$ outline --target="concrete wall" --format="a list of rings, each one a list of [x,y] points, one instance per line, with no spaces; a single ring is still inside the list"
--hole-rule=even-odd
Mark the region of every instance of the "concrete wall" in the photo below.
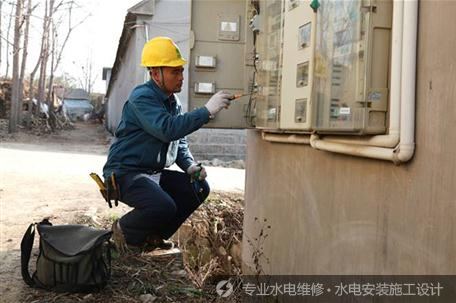
[[[266,219],[271,228],[266,230],[269,234],[262,248],[270,263],[263,260],[261,264],[266,273],[279,274],[456,274],[456,152],[456,102],[456,58],[456,40],[452,38],[449,30],[456,28],[456,1],[420,1],[417,79],[416,154],[409,163],[398,166],[388,162],[359,158],[314,150],[310,146],[264,142],[261,138],[261,132],[254,130],[248,131],[243,258],[245,263],[252,265],[252,246],[246,240],[257,238],[263,225],[260,220]]]
[[[120,120],[123,106],[128,98],[131,91],[138,83],[143,83],[143,75],[137,66],[137,62],[140,62],[140,56],[134,47],[127,47],[125,55],[121,63],[120,69],[115,78],[109,95],[107,101],[107,128],[112,132],[114,132]],[[138,33],[136,30],[129,41],[129,45],[135,45],[137,40]]]
[[[210,160],[216,158],[223,161],[240,160],[244,160],[246,151],[246,130],[230,129],[206,129],[201,129],[187,137],[193,155],[196,160]]]

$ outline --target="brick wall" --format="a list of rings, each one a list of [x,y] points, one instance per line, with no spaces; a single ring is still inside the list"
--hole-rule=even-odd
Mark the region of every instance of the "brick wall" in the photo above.
[[[186,137],[189,143],[190,149],[196,160],[211,160],[215,158],[225,161],[238,160],[245,160],[246,142],[246,131],[237,129],[201,129]]]

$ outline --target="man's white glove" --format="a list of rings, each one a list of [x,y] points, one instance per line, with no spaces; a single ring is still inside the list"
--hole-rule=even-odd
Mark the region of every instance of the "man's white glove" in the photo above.
[[[232,102],[230,101],[234,99],[234,95],[223,91],[219,91],[211,97],[207,103],[205,105],[209,112],[211,117],[213,118],[216,114],[224,108],[228,108],[231,103]]]
[[[192,164],[187,170],[187,174],[191,175],[192,180],[199,180],[201,181],[206,179],[207,175],[207,173],[204,167],[201,166],[201,164]]]

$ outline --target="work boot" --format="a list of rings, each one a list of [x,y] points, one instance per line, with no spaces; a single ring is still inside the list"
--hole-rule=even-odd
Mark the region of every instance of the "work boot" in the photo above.
[[[174,246],[173,242],[161,239],[159,240],[148,240],[144,242],[145,243],[139,245],[127,244],[127,248],[130,253],[136,253],[151,252],[158,249],[164,250],[168,250],[173,248]]]
[[[160,236],[153,234],[151,235],[150,235],[146,238],[146,242],[147,246],[152,248],[159,249],[168,250],[174,248],[174,243],[171,241],[162,239]]]
[[[112,227],[112,238],[117,249],[119,253],[123,254],[127,252],[128,249],[124,235],[120,226],[119,220],[118,219],[113,222]]]

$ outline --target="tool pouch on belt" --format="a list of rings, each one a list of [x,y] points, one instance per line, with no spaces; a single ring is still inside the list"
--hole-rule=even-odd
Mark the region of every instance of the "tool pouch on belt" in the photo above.
[[[110,177],[106,179],[105,178],[106,196],[105,200],[107,201],[107,202],[110,208],[112,208],[112,204],[111,201],[113,200],[115,204],[115,206],[118,206],[118,201],[120,198],[120,190],[116,180],[115,174],[113,172]]]
[[[109,178],[105,179],[105,182],[102,182],[101,178],[95,173],[90,173],[90,177],[96,182],[103,197],[108,204],[111,209],[112,205],[111,201],[113,200],[116,206],[118,205],[118,201],[120,198],[120,190],[116,180],[115,174],[113,172]]]

